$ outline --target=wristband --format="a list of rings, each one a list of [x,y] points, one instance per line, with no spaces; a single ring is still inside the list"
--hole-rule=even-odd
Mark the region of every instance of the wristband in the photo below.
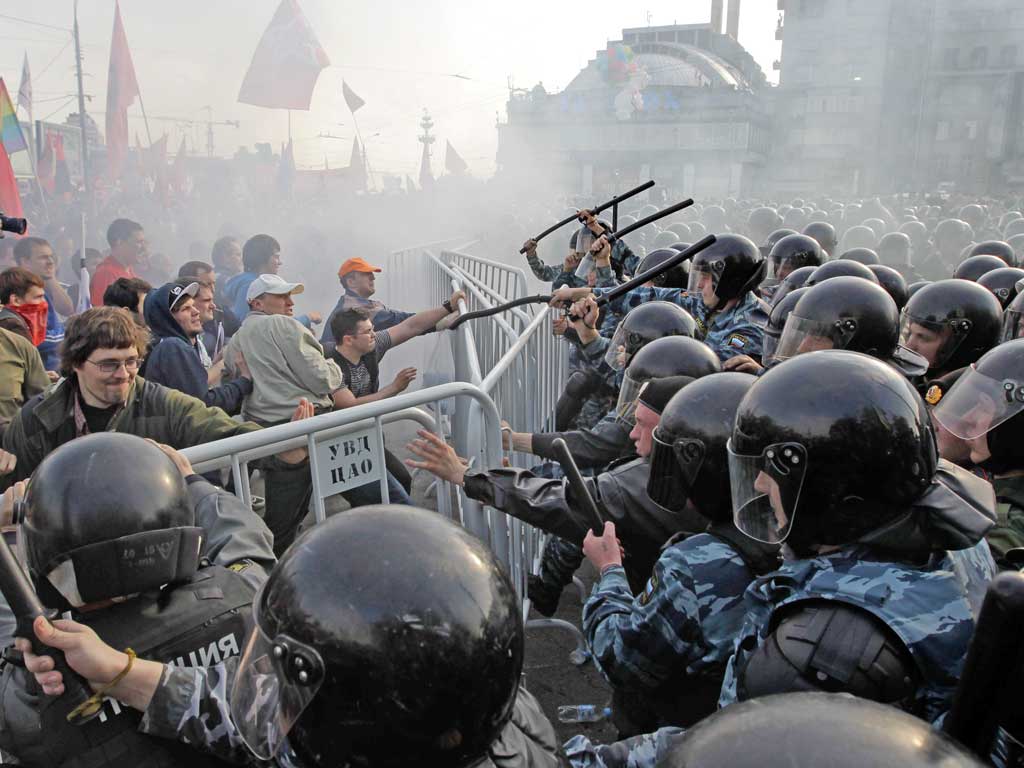
[[[449,313],[454,311],[450,300],[446,300],[442,302],[442,307]]]

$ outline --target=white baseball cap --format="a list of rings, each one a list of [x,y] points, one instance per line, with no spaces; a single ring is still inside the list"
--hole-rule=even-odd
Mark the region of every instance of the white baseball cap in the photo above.
[[[255,279],[247,289],[246,298],[247,303],[252,301],[262,294],[267,293],[278,295],[291,294],[299,294],[304,292],[304,285],[300,283],[290,283],[275,274],[262,274]]]

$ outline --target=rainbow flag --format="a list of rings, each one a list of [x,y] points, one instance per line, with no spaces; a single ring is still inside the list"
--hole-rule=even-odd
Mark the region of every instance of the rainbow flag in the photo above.
[[[2,78],[0,78],[0,141],[8,155],[28,149],[27,144],[6,86]]]

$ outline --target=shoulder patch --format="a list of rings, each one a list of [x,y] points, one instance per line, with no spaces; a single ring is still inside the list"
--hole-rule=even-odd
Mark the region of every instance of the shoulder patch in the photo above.
[[[730,347],[737,349],[745,349],[749,343],[749,339],[742,334],[734,333],[727,338],[725,344]]]
[[[933,406],[938,404],[941,400],[944,394],[940,386],[936,385],[931,385],[926,392],[925,399],[928,404]]]
[[[241,561],[235,562],[228,566],[228,570],[238,573],[242,572],[246,570],[254,564],[251,560],[246,559]]]
[[[647,604],[659,586],[659,580],[657,574],[653,573],[643,593],[639,597],[639,604],[643,606]]]

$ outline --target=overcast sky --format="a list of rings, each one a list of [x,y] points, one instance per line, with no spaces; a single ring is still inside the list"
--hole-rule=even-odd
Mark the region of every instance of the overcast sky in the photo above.
[[[529,88],[541,80],[549,92],[562,89],[609,39],[619,39],[623,27],[704,22],[710,17],[710,0],[590,0],[582,2],[463,0],[298,0],[333,65],[321,73],[309,112],[292,112],[292,133],[298,167],[347,166],[354,126],[340,94],[342,77],[367,103],[357,114],[372,171],[415,175],[419,166],[418,122],[425,106],[435,120],[434,172],[440,173],[445,139],[450,140],[477,176],[492,174],[497,143],[496,119],[504,120],[509,78],[515,87]],[[240,120],[241,128],[215,127],[216,154],[225,155],[257,141],[273,141],[276,150],[289,131],[286,112],[237,104],[238,91],[257,43],[280,0],[121,0],[121,9],[153,140],[167,131],[172,152],[185,134],[190,151],[206,153],[206,126],[186,122],[206,120],[208,104],[215,120]],[[78,106],[67,98],[75,92],[73,47],[68,32],[46,26],[71,29],[72,0],[0,0],[0,72],[16,100],[23,53],[27,51],[34,82],[34,117],[60,121]],[[80,0],[79,12],[86,76],[87,109],[102,128],[114,0]],[[777,79],[770,65],[780,52],[775,38],[776,0],[743,0],[740,39],[773,82]],[[129,112],[131,128],[147,141],[138,101]],[[327,133],[342,139],[319,138]]]

